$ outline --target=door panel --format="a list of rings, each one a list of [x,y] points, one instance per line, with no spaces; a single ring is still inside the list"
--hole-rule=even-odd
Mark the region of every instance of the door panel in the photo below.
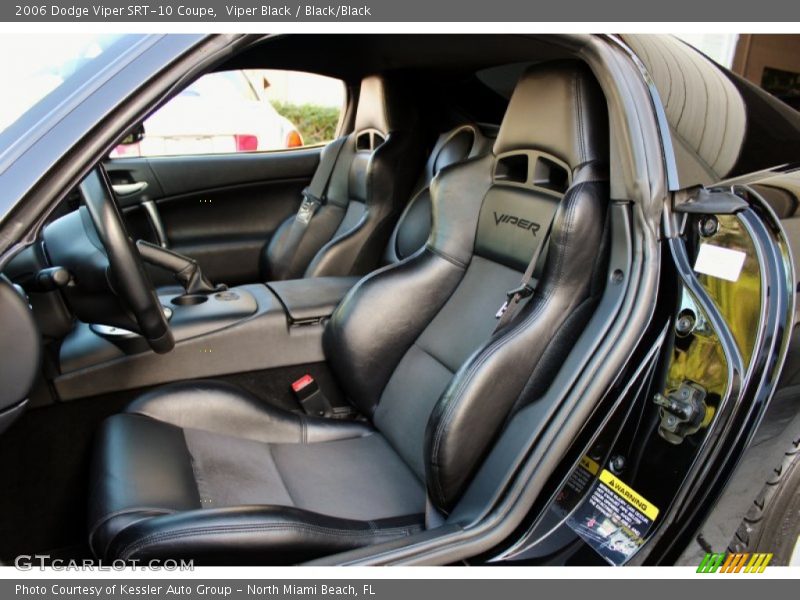
[[[135,205],[148,198],[160,198],[164,196],[163,190],[150,165],[150,160],[143,158],[130,158],[128,159],[116,159],[107,161],[105,167],[117,195],[118,202],[123,209]],[[121,193],[120,189],[137,184],[147,184],[132,193]]]
[[[182,156],[150,158],[121,158],[109,160],[106,165],[110,177],[117,190],[132,236],[158,243],[196,259],[212,282],[235,285],[260,281],[260,259],[263,249],[282,222],[297,210],[301,200],[301,191],[309,182],[318,163],[321,147],[285,152],[264,152],[224,155]],[[166,273],[152,271],[156,284],[174,283]]]
[[[274,152],[264,152],[148,158],[150,165],[162,186],[165,197],[196,191],[223,187],[246,183],[310,177],[318,162],[321,146],[297,150]]]
[[[301,191],[309,183],[307,178],[280,180],[202,191],[162,200],[157,205],[171,248],[198,260],[205,273],[213,282],[231,285],[259,281],[259,262],[262,250],[281,223],[298,209],[301,199]]]

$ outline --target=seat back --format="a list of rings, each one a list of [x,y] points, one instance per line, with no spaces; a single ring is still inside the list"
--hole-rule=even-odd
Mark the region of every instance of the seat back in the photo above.
[[[423,172],[413,194],[396,224],[386,249],[384,260],[386,264],[396,263],[412,255],[424,246],[430,234],[431,226],[431,209],[430,186],[433,179],[443,169],[468,159],[483,155],[491,150],[491,140],[485,136],[475,124],[468,123],[460,125],[444,133],[439,136],[427,161]]]
[[[262,276],[269,281],[307,277],[362,274],[375,267],[391,232],[391,225],[411,192],[415,180],[424,159],[424,144],[417,127],[417,115],[413,103],[408,101],[408,91],[401,79],[376,75],[365,78],[361,84],[353,132],[349,134],[339,150],[333,143],[323,150],[322,165],[326,155],[335,154],[335,161],[321,205],[298,235],[296,222],[300,215],[293,215],[280,226],[266,248],[262,263]]]
[[[433,231],[423,251],[404,261],[362,279],[338,307],[324,335],[326,355],[349,398],[366,414],[427,486],[433,505],[446,512],[453,506],[511,413],[517,408],[540,397],[590,315],[603,286],[594,285],[605,266],[604,240],[608,189],[604,166],[608,148],[606,103],[594,78],[584,64],[572,61],[533,67],[522,76],[512,97],[492,153],[443,170],[432,184]],[[538,245],[548,242],[534,295],[511,322],[497,332],[495,315],[509,290],[518,286],[523,271]],[[552,221],[549,242],[543,235]]]

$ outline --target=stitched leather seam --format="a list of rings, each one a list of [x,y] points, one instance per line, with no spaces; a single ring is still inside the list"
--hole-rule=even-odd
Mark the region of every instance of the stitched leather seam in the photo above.
[[[378,236],[382,234],[382,227],[392,225],[391,214],[397,214],[390,211],[381,218],[378,218],[377,221],[371,231],[367,234],[367,238],[361,243],[353,258],[353,264],[355,265],[362,257],[369,255],[369,252],[365,251],[365,248],[370,248],[371,243],[378,238]]]
[[[582,192],[587,183],[581,182],[575,186],[575,187],[570,193],[574,200],[570,202],[564,219],[565,225],[563,229],[563,246],[566,247],[569,245],[569,239],[572,233],[572,227],[578,203],[578,197]],[[555,282],[559,285],[562,281],[565,256],[562,251],[557,257]]]
[[[397,221],[397,225],[393,230],[390,239],[389,246],[394,256],[394,261],[399,262],[409,257],[400,257],[398,250],[398,234],[402,228],[402,224],[411,210],[413,206],[421,197],[423,193],[427,191],[430,192],[430,183],[421,188],[416,192],[413,195],[411,199],[407,204]]]
[[[322,246],[313,257],[306,270],[306,277],[309,277],[308,272],[313,270],[310,268],[313,266],[314,270],[318,269],[318,264],[323,262],[326,253],[357,235],[366,225],[369,219],[369,206],[365,203],[365,212],[358,221],[348,230],[337,236],[336,235]],[[317,262],[317,257],[321,258]]]
[[[308,435],[307,430],[307,420],[304,415],[300,415],[301,432],[301,437],[300,444],[307,444]]]
[[[416,347],[422,352],[430,357],[440,365],[446,369],[452,376],[455,372],[451,368],[440,359],[431,352],[415,341],[412,346]]]
[[[429,244],[426,244],[425,248],[434,254],[463,269],[467,268],[467,264],[452,256],[440,250]]]
[[[467,385],[473,381],[477,372],[496,352],[506,341],[510,341],[522,332],[524,328],[519,326],[513,328],[502,335],[485,349],[482,354],[469,370],[464,379],[457,389],[447,407],[444,414],[437,427],[432,452],[432,459],[438,459],[442,439],[458,403],[458,398],[463,392]],[[435,491],[440,504],[445,504],[445,498],[440,477],[434,477],[434,483],[436,487]],[[547,299],[538,305],[535,311],[521,323],[527,325],[530,319],[538,315],[546,303]],[[436,465],[437,460],[432,460],[431,465],[435,471],[441,470]]]
[[[282,486],[288,497],[291,502],[292,506],[296,507],[297,505],[296,501],[292,496],[291,492],[285,480],[282,472],[278,463],[275,459],[275,457],[272,451],[272,444],[266,444],[268,453],[279,479]]]
[[[149,545],[166,541],[173,541],[209,535],[237,533],[249,533],[286,530],[291,531],[302,531],[338,537],[352,538],[379,537],[394,535],[408,535],[422,529],[419,525],[404,526],[379,530],[357,531],[304,524],[276,524],[270,524],[235,526],[221,526],[200,528],[187,531],[178,531],[153,534],[127,544],[119,553],[119,557],[124,560],[133,556],[136,552]]]
[[[575,95],[576,117],[578,128],[578,140],[580,151],[579,161],[583,161],[587,160],[586,153],[584,134],[583,112],[582,105],[582,99],[581,95],[582,91],[582,80],[577,70],[574,75],[575,87]]]
[[[395,263],[386,265],[366,275],[353,286],[350,291],[346,294],[345,298],[346,298],[352,295],[354,290],[359,288],[367,282],[372,280],[377,276],[396,267],[406,261],[405,260],[400,263]],[[343,304],[344,298],[342,302]]]
[[[160,508],[138,507],[137,508],[127,509],[116,511],[110,514],[106,515],[95,523],[95,525],[91,527],[89,535],[89,546],[98,557],[105,554],[105,549],[107,551],[108,543],[102,554],[95,551],[94,544],[94,538],[98,530],[104,525],[114,518],[120,516],[139,513],[146,513],[143,518],[147,518],[147,514],[154,513],[160,515],[174,514],[177,511]]]
[[[186,438],[186,428],[181,427],[181,433],[186,450],[189,457],[190,468],[191,468],[197,494],[201,508],[205,508],[203,501],[203,495],[200,481],[202,474],[197,461],[189,446],[188,440]]]

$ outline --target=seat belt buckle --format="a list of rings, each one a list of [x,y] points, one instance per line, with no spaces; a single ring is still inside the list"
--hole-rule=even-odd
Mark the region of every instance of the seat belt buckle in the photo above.
[[[510,290],[506,293],[507,298],[507,302],[514,298],[515,296],[519,296],[519,300],[529,297],[533,294],[534,290],[527,282],[514,289]]]
[[[323,417],[329,415],[332,409],[327,399],[321,391],[315,379],[309,374],[305,374],[291,384],[292,390],[301,407],[305,413],[311,416]]]
[[[318,209],[322,204],[321,200],[315,196],[306,188],[302,191],[303,199],[296,216],[296,220],[305,225],[308,224]]]
[[[509,300],[506,300],[501,306],[495,315],[495,319],[500,319],[507,310],[509,305]]]
[[[500,319],[507,310],[511,302],[516,298],[516,302],[529,297],[534,293],[534,289],[527,283],[506,292],[507,298],[495,315],[495,319]]]

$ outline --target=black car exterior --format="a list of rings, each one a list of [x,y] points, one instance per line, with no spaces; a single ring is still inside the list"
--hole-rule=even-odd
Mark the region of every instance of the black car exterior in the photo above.
[[[580,504],[580,499],[570,497],[565,508],[558,498],[570,489],[570,477],[585,469],[581,456],[599,460],[660,506],[671,507],[660,528],[648,538],[630,564],[700,564],[706,554],[751,551],[741,518],[763,500],[762,487],[788,451],[796,449],[798,431],[795,360],[790,349],[796,344],[794,266],[798,257],[792,234],[800,173],[795,162],[800,154],[800,124],[798,113],[743,79],[699,55],[676,38],[626,35],[622,40],[641,63],[643,74],[651,83],[656,110],[663,109],[661,125],[671,182],[673,205],[664,214],[662,248],[670,265],[661,272],[659,299],[649,331],[629,364],[629,374],[619,379],[626,384],[612,394],[604,424],[590,427],[591,441],[582,446],[573,471],[553,487],[552,511],[558,515]],[[760,301],[753,295],[749,301],[761,311],[745,316],[746,299],[713,283],[713,278],[692,275],[699,244],[716,239],[762,259]],[[700,432],[689,440],[666,423],[681,412],[668,407],[665,396],[693,393],[698,380],[714,381],[713,364],[729,370],[728,406],[721,402],[715,415],[706,441]],[[698,365],[682,365],[700,314],[700,320],[716,321],[720,354],[701,350]],[[549,560],[547,539],[558,530],[541,526],[528,531],[529,540],[536,540],[526,552],[524,542],[505,554],[506,559]],[[583,561],[585,547],[578,543],[570,560]],[[756,335],[754,328],[757,320],[765,328]],[[751,243],[738,236],[748,230]],[[789,357],[781,375],[782,355]],[[743,329],[751,329],[745,341]]]

